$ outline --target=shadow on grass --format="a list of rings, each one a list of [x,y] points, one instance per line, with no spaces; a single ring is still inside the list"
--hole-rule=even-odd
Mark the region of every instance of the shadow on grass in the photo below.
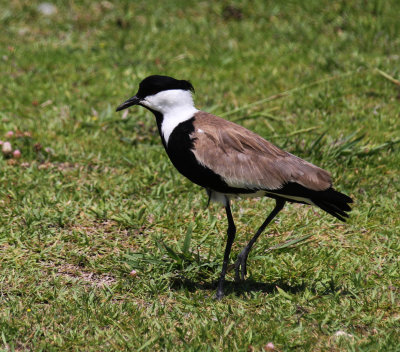
[[[242,282],[225,281],[224,291],[226,295],[234,293],[238,296],[254,292],[273,293],[278,291],[277,287],[285,291],[293,294],[304,291],[306,287],[306,284],[296,285],[290,285],[282,281],[278,281],[271,283],[256,282],[250,278]],[[175,278],[170,289],[176,290],[185,289],[190,292],[194,292],[197,290],[202,290],[207,291],[212,290],[216,290],[218,281],[210,282],[198,282],[185,278]]]

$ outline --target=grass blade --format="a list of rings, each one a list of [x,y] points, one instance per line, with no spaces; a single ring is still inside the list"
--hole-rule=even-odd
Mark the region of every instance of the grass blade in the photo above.
[[[382,76],[384,77],[393,83],[398,86],[400,86],[400,81],[394,78],[388,74],[381,70],[377,68],[375,70]]]
[[[313,234],[309,234],[302,237],[291,239],[288,240],[282,243],[276,245],[269,248],[266,252],[269,252],[273,250],[277,250],[286,248],[291,247],[302,242],[303,242],[313,236]]]
[[[189,253],[189,249],[191,241],[191,239],[192,231],[193,227],[191,223],[189,226],[184,240],[183,247],[182,251],[184,255],[188,255]]]

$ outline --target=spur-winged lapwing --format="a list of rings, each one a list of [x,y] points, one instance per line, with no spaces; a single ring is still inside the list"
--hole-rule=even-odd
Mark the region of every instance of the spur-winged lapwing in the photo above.
[[[190,180],[206,189],[210,200],[220,202],[224,205],[228,221],[227,240],[221,274],[218,284],[216,297],[221,299],[232,244],[235,237],[236,230],[230,207],[230,200],[237,196],[255,197],[266,196],[275,199],[276,205],[254,236],[240,253],[235,264],[235,281],[244,280],[248,255],[254,243],[266,227],[284,206],[286,201],[317,206],[340,220],[344,221],[351,209],[348,203],[353,203],[351,198],[333,189],[331,177],[328,172],[281,149],[254,133],[239,125],[195,108],[192,96],[194,89],[189,81],[176,79],[166,76],[153,75],[146,78],[140,83],[138,93],[117,107],[117,112],[136,104],[143,106],[155,115],[158,128],[164,147],[171,161],[178,171]]]

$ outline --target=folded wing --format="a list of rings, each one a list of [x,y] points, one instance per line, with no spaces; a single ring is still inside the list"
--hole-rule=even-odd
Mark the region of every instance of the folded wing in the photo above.
[[[280,149],[258,135],[241,126],[205,112],[199,111],[195,116],[194,125],[195,129],[191,136],[194,144],[193,152],[200,163],[209,168],[222,177],[227,184],[232,187],[260,190],[277,190],[289,183],[296,183],[308,189],[315,191],[327,190],[332,185],[330,173],[308,162]]]

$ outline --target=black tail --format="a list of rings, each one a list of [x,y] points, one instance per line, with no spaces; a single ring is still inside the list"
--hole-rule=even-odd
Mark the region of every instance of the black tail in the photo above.
[[[351,198],[344,194],[337,191],[332,188],[325,191],[313,192],[311,199],[313,203],[325,211],[330,214],[342,221],[347,221],[345,220],[350,216],[346,213],[352,210],[348,203],[354,202]]]
[[[324,191],[317,191],[311,190],[297,183],[287,183],[285,186],[278,190],[274,190],[272,194],[279,194],[284,199],[290,202],[296,202],[305,204],[309,204],[308,200],[328,213],[342,221],[345,221],[350,216],[346,213],[352,210],[349,205],[353,201],[350,197],[331,188]],[[296,199],[290,197],[296,197]],[[301,200],[302,197],[305,200]]]

